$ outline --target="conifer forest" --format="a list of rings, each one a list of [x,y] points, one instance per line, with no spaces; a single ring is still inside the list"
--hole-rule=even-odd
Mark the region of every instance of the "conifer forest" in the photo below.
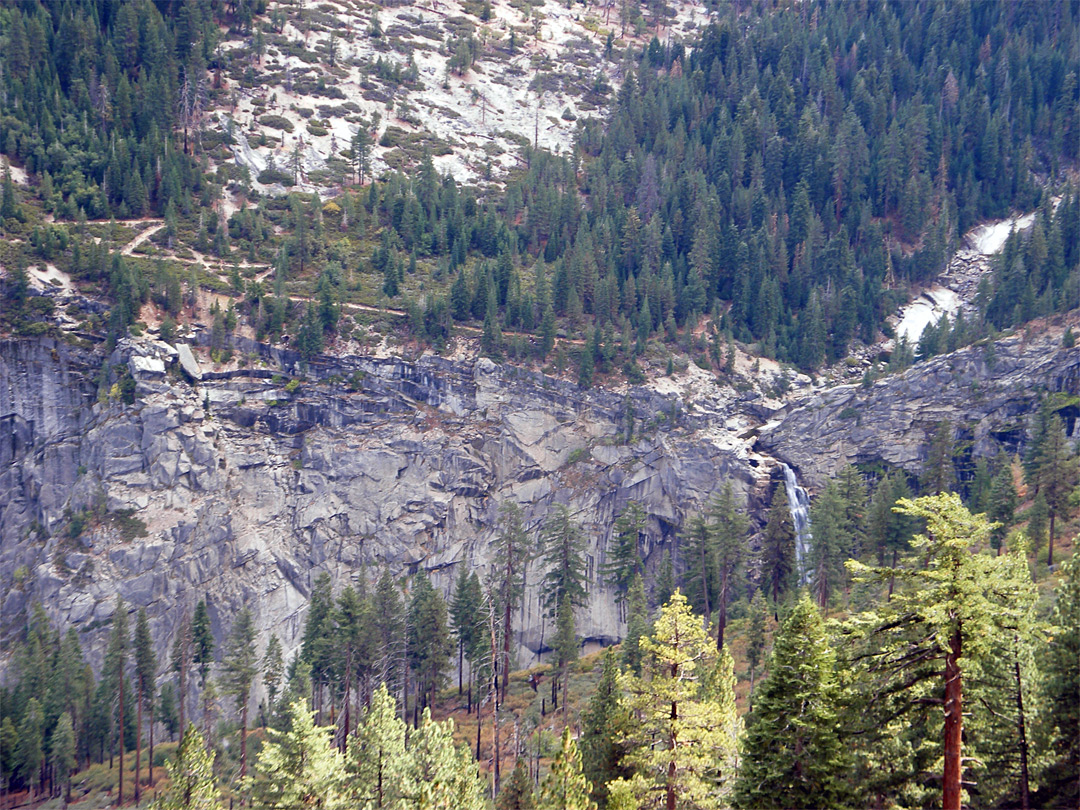
[[[5,0],[0,10],[0,808],[188,810],[962,810],[1080,810],[1080,3],[1060,0]]]

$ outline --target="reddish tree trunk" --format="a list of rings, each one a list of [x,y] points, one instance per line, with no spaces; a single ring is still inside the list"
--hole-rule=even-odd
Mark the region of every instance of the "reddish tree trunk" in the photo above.
[[[121,806],[123,799],[124,743],[124,716],[123,712],[124,706],[123,676],[121,671],[118,678],[119,684],[119,722],[118,726],[119,742],[119,754],[118,799],[117,804]]]
[[[136,806],[138,806],[140,799],[141,752],[142,712],[143,707],[142,692],[142,679],[140,676],[139,681],[139,690],[137,698],[136,749],[136,756],[134,782],[134,794]]]
[[[961,810],[962,720],[962,680],[959,662],[962,649],[961,627],[958,625],[950,638],[949,647],[945,662],[945,677],[946,681],[945,696],[944,749],[943,810]]]
[[[240,769],[239,773],[241,780],[246,774],[246,757],[247,753],[246,744],[246,740],[248,724],[248,701],[246,698],[241,709],[240,748]]]

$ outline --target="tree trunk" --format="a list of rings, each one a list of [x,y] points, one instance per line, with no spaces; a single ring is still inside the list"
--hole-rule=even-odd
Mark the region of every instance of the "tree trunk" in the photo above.
[[[459,638],[459,696],[463,695],[463,644]]]
[[[1055,532],[1055,522],[1056,516],[1055,511],[1051,511],[1049,517],[1049,523],[1048,554],[1047,563],[1048,567],[1053,566],[1053,548]]]
[[[1030,806],[1029,773],[1029,754],[1024,711],[1022,682],[1019,661],[1014,659],[1014,668],[1016,683],[1016,699],[1018,714],[1018,728],[1020,752],[1020,764],[1021,768],[1020,779],[1021,810],[1029,810]]]
[[[675,783],[677,772],[674,756],[668,766],[666,789],[666,810],[676,810],[676,788]],[[677,703],[673,701],[671,705],[671,729],[669,742],[671,750],[675,751],[677,742],[675,729],[678,718]]]
[[[181,737],[186,729],[185,720],[185,711],[186,693],[185,689],[186,683],[186,667],[183,661],[181,660],[178,674],[179,708],[179,725]],[[180,658],[183,659],[183,653]]]
[[[247,752],[246,741],[248,722],[248,696],[245,696],[241,709],[240,748],[240,769],[239,773],[241,780],[246,774],[246,763]]]
[[[945,710],[944,743],[943,804],[943,810],[961,810],[962,723],[962,679],[959,661],[962,650],[961,628],[958,623],[950,639],[945,661]]]
[[[117,804],[121,806],[123,799],[124,743],[124,713],[123,715],[124,704],[123,673],[120,670],[118,679],[119,685],[119,705],[118,709],[119,719],[118,729],[119,745],[118,797]]]
[[[139,679],[139,690],[136,701],[137,707],[136,740],[134,788],[134,794],[136,806],[138,806],[140,799],[141,752],[142,714],[143,707],[142,690],[143,684],[141,676]]]
[[[152,702],[150,708],[150,716],[148,730],[149,743],[148,758],[147,786],[151,786],[154,784],[153,777],[153,747],[154,715]]]
[[[711,621],[711,611],[709,593],[706,560],[707,562],[706,551],[706,546],[704,541],[701,546],[701,564],[702,568],[701,575],[702,596],[703,600],[705,625],[707,628]]]
[[[721,590],[718,608],[718,614],[717,649],[722,650],[724,643],[724,636],[726,625],[728,593],[728,571],[726,566],[721,566]]]

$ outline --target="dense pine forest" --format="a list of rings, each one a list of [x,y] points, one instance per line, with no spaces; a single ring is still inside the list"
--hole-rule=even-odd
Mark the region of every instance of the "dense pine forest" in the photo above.
[[[1012,233],[979,285],[973,308],[878,357],[866,380],[995,336],[1080,305],[1080,14],[1074,2],[715,2],[699,38],[685,43],[659,39],[665,3],[621,4],[644,36],[609,41],[606,57],[621,83],[594,82],[607,114],[579,121],[571,152],[554,155],[524,140],[518,169],[473,187],[436,171],[430,151],[418,150],[406,167],[374,167],[373,146],[400,136],[367,118],[317,179],[324,194],[306,192],[301,150],[256,177],[232,159],[235,139],[223,110],[246,68],[217,47],[227,36],[245,37],[253,60],[282,24],[282,5],[256,0],[25,0],[0,5],[0,333],[110,348],[153,327],[164,342],[183,330],[207,332],[214,359],[229,362],[237,335],[288,346],[304,357],[391,339],[404,351],[447,350],[455,336],[478,340],[482,354],[593,384],[643,381],[640,359],[692,362],[721,376],[732,373],[737,350],[815,375],[895,333],[887,318],[943,270],[966,232],[982,222],[1034,211],[1031,229]],[[336,592],[328,575],[314,579],[299,650],[257,643],[251,612],[216,618],[226,630],[216,638],[205,600],[188,605],[172,638],[153,638],[146,614],[116,600],[105,651],[84,648],[80,627],[54,626],[44,605],[30,605],[5,632],[0,697],[0,808],[108,792],[116,804],[149,803],[158,808],[539,808],[543,810],[768,808],[1077,807],[1080,793],[1080,559],[1075,555],[1080,471],[1068,430],[1076,398],[1050,393],[1012,428],[1029,439],[1017,454],[977,459],[942,421],[919,477],[883,467],[846,467],[812,502],[813,545],[801,561],[785,484],[772,486],[762,520],[726,485],[704,511],[675,528],[683,555],[647,567],[642,557],[647,514],[635,503],[616,517],[607,558],[593,576],[617,590],[626,633],[619,645],[585,656],[577,628],[590,586],[584,528],[562,507],[528,528],[516,504],[502,504],[492,573],[483,580],[465,560],[451,594],[437,591],[424,571],[363,570]],[[514,633],[527,579],[541,578],[548,664],[514,673]],[[30,268],[49,265],[70,276],[83,298],[63,311],[30,289]],[[131,374],[102,366],[99,398],[135,401]],[[105,513],[105,505],[69,516],[70,540]]]

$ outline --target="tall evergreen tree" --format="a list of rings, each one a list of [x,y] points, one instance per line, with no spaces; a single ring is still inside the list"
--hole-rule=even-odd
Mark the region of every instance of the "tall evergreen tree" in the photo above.
[[[59,781],[65,804],[70,802],[71,794],[71,774],[76,762],[76,744],[75,733],[72,718],[68,712],[64,712],[58,719],[50,737],[50,756],[54,774],[54,781]]]
[[[281,645],[276,633],[272,633],[266,647],[261,664],[262,670],[262,680],[267,692],[267,715],[272,715],[276,710],[278,694],[284,672],[284,665]]]
[[[189,724],[183,734],[175,759],[166,763],[168,786],[154,798],[153,810],[219,810],[220,806],[213,770],[213,755],[207,748],[205,740],[193,724]]]
[[[1044,496],[1049,511],[1049,544],[1047,558],[1047,565],[1052,567],[1056,518],[1067,513],[1070,495],[1077,489],[1077,481],[1080,476],[1080,458],[1071,453],[1061,417],[1054,413],[1047,423],[1045,435],[1035,454],[1035,480],[1037,491]]]
[[[289,727],[287,731],[268,730],[268,740],[264,742],[257,758],[256,769],[264,778],[259,780],[248,779],[244,786],[252,794],[252,806],[258,810],[282,810],[286,808],[318,808],[322,810],[345,810],[353,806],[348,796],[342,755],[331,745],[330,729],[317,726],[313,715],[302,698],[292,703],[288,709]]]
[[[207,606],[205,600],[200,600],[197,604],[192,619],[191,629],[192,649],[191,662],[198,666],[199,678],[199,685],[203,707],[203,735],[209,739],[210,735],[210,710],[212,689],[208,680],[210,669],[214,662],[214,654],[215,644]]]
[[[622,644],[622,655],[624,665],[634,673],[640,675],[642,657],[641,640],[650,633],[649,613],[644,584],[640,575],[636,575],[631,582],[628,597],[627,635]]]
[[[140,608],[137,616],[134,640],[135,670],[137,695],[136,752],[135,779],[135,802],[139,802],[141,789],[140,780],[141,737],[142,733],[144,708],[153,708],[156,680],[156,658],[145,609]],[[152,784],[153,756],[153,715],[151,710],[150,714],[149,759],[150,780]]]
[[[1013,479],[1011,464],[1003,459],[999,470],[993,477],[989,495],[989,502],[987,512],[988,519],[997,524],[991,529],[991,544],[999,554],[1008,531],[1014,520],[1015,510],[1018,504],[1018,496]]]
[[[425,571],[421,570],[415,577],[409,607],[408,636],[408,660],[417,677],[416,689],[423,708],[433,703],[436,692],[441,688],[449,662],[451,652],[446,604],[441,595],[433,589]]]
[[[823,620],[804,591],[777,632],[769,667],[769,674],[758,690],[747,726],[742,763],[736,786],[735,806],[747,810],[752,808],[797,807],[833,808],[848,806],[848,796],[844,779],[850,767],[840,738],[836,701],[839,687],[834,669],[835,657],[826,638]]]
[[[540,797],[538,805],[539,810],[596,810],[596,805],[590,796],[593,787],[582,773],[582,763],[580,751],[567,726],[563,731],[561,747],[554,760],[551,770],[541,786]]]
[[[793,520],[789,509],[785,485],[781,483],[774,491],[770,504],[764,535],[762,553],[762,572],[770,590],[774,605],[778,605],[780,599],[794,584],[796,568],[796,535]]]
[[[240,756],[239,775],[241,779],[247,774],[247,753],[248,709],[253,684],[258,672],[258,659],[255,647],[255,631],[253,619],[249,608],[243,607],[234,619],[226,645],[223,663],[222,685],[224,693],[234,698],[235,706],[240,716]]]
[[[1080,555],[1075,553],[1061,565],[1061,578],[1056,589],[1056,600],[1051,619],[1053,632],[1040,664],[1044,676],[1042,687],[1044,706],[1038,721],[1040,735],[1044,742],[1043,749],[1048,755],[1041,768],[1038,806],[1073,806],[1080,803],[1080,667],[1076,666],[1080,658]]]
[[[757,667],[762,663],[767,641],[768,607],[761,589],[757,589],[749,605],[749,624],[747,634],[747,660],[750,666],[751,685],[750,692],[750,700],[752,705]]]
[[[852,560],[847,564],[861,582],[899,582],[896,592],[876,610],[856,617],[850,630],[855,638],[866,639],[872,654],[863,660],[870,662],[870,693],[865,697],[868,706],[878,705],[896,695],[896,679],[909,678],[932,662],[940,663],[933,676],[943,688],[944,724],[942,735],[942,802],[945,810],[959,810],[961,803],[962,749],[965,673],[983,657],[992,653],[997,636],[1015,627],[1023,608],[1018,595],[1026,584],[1017,580],[1008,560],[980,551],[988,545],[990,529],[985,516],[970,514],[957,495],[950,493],[897,502],[898,511],[926,522],[926,531],[912,539],[913,559],[896,568],[871,568]],[[895,710],[900,714],[920,704],[913,700]],[[906,703],[912,696],[900,693]]]
[[[584,559],[586,543],[580,527],[565,506],[558,503],[543,525],[540,538],[543,558],[547,571],[541,582],[542,602],[549,616],[554,617],[564,596],[568,596],[573,607],[584,607],[586,599],[586,583]]]
[[[508,782],[504,784],[496,799],[495,806],[496,810],[535,810],[536,804],[532,781],[529,775],[525,762],[522,758],[518,758],[514,769]]]
[[[499,531],[496,537],[494,563],[497,611],[501,619],[501,691],[505,698],[511,664],[511,647],[513,635],[513,614],[519,607],[524,596],[526,569],[529,559],[529,550],[520,507],[514,502],[506,501],[499,508]]]
[[[406,759],[405,737],[406,731],[405,725],[398,715],[394,699],[389,693],[385,683],[380,683],[372,696],[370,704],[357,726],[355,737],[349,740],[347,766],[349,775],[348,784],[351,797],[357,807],[367,807],[378,810],[397,807],[400,800]]]
[[[116,709],[117,719],[116,726],[118,737],[119,766],[117,796],[120,803],[123,799],[123,783],[125,742],[124,725],[126,667],[130,643],[127,612],[122,600],[118,595],[112,618],[112,628],[106,653],[103,676]]]
[[[634,792],[647,803],[673,810],[678,807],[704,810],[719,806],[727,800],[735,774],[736,747],[734,730],[738,723],[733,696],[729,701],[717,694],[714,672],[718,655],[713,642],[706,634],[700,619],[692,613],[685,598],[677,591],[659,613],[652,636],[641,642],[645,652],[642,676],[627,674],[621,680],[631,718],[630,729],[622,741],[632,747],[627,761],[635,768]],[[719,687],[730,689],[730,682]]]
[[[584,777],[593,785],[591,797],[599,807],[607,807],[608,783],[616,779],[629,777],[631,772],[625,761],[627,749],[620,741],[628,732],[629,716],[621,702],[621,692],[618,681],[619,668],[614,650],[609,648],[604,652],[601,676],[581,718],[582,726],[580,747],[582,755]]]
[[[635,575],[639,575],[644,571],[640,550],[641,541],[646,529],[647,521],[647,513],[638,501],[630,501],[614,522],[610,551],[605,563],[600,570],[601,575],[613,586],[617,589],[617,598],[624,604],[626,600],[631,583]]]
[[[724,647],[724,635],[727,623],[727,608],[732,599],[736,574],[743,559],[748,522],[745,516],[739,511],[731,482],[726,480],[720,494],[711,502],[709,530],[719,578],[717,600],[717,650]]]

